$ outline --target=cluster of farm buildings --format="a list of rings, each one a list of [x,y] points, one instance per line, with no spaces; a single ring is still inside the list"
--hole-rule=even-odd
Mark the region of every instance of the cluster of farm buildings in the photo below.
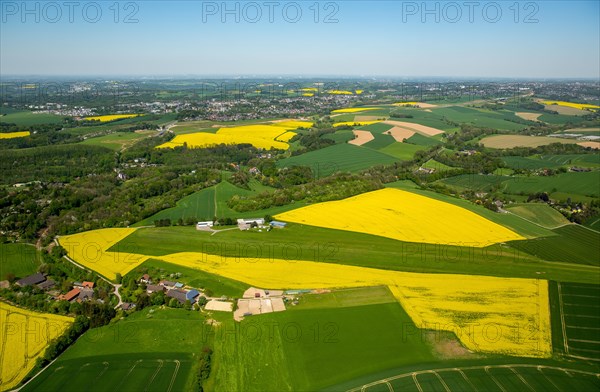
[[[48,279],[45,274],[39,272],[23,278],[16,281],[15,284],[21,287],[36,286],[40,289],[49,292],[57,301],[80,302],[94,299],[94,282],[85,281],[81,282],[73,282],[72,289],[65,294],[60,294],[59,291],[55,290],[56,283],[53,279]],[[97,298],[97,301],[101,302],[103,301]]]
[[[279,229],[283,228],[287,225],[285,222],[275,221],[270,221],[267,225],[264,218],[257,218],[245,219],[239,218],[241,219],[237,219],[237,225],[240,230],[248,230],[254,227],[261,229],[279,228]],[[212,221],[199,221],[196,226],[197,230],[212,230],[212,228],[216,223]]]

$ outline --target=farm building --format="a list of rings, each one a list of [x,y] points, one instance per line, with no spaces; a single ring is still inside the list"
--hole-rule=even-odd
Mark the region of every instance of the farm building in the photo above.
[[[150,274],[143,274],[141,278],[140,277],[140,282],[145,284],[149,284],[151,283],[151,279],[149,275]]]
[[[82,301],[85,300],[93,298],[94,291],[90,288],[82,288],[78,290],[80,290],[80,293],[77,299]]]
[[[168,291],[167,292],[167,297],[174,298],[180,302],[182,304],[183,304],[187,301],[186,293],[184,290],[176,289],[172,289]]]
[[[265,222],[263,218],[255,218],[251,219],[237,219],[238,228],[241,230],[248,230],[254,225],[260,226],[264,225]]]
[[[175,283],[173,287],[176,288],[181,289],[179,288],[183,288],[184,284],[183,286],[183,283],[178,282],[176,283]]]
[[[186,298],[191,302],[195,302],[195,300],[199,295],[199,294],[198,290],[194,289],[190,290],[186,293]]]
[[[41,273],[35,273],[37,274],[30,275],[17,281],[16,284],[22,287],[28,286],[41,283],[45,281],[46,277]]]
[[[173,287],[175,286],[175,282],[167,281],[168,280],[163,280],[161,281],[160,281],[159,285],[166,287]]]
[[[60,300],[64,300],[70,302],[71,302],[77,298],[81,292],[80,289],[76,288],[75,288],[63,295],[59,295],[57,299]]]
[[[199,221],[201,222],[197,222],[196,228],[199,230],[205,229],[212,228],[214,224],[212,221]]]
[[[84,281],[83,283],[82,281],[81,287],[92,289],[93,289],[94,285],[94,282]]]
[[[148,294],[151,294],[157,292],[164,292],[165,290],[165,286],[159,285],[155,285],[149,284],[146,289]]]
[[[54,287],[56,283],[54,280],[50,279],[48,279],[43,282],[38,284],[37,286],[41,289],[44,290],[48,290]]]
[[[275,221],[271,221],[270,224],[272,227],[277,228],[285,228],[287,224],[286,222]]]
[[[135,308],[136,305],[133,303],[124,302],[121,306],[122,310],[127,311],[132,309]]]

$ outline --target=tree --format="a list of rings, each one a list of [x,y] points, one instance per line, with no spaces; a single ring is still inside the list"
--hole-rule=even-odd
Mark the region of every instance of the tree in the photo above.
[[[118,284],[121,284],[122,282],[122,277],[121,273],[116,273],[116,278],[115,278]]]
[[[144,294],[139,295],[136,302],[136,308],[139,310],[141,310],[146,307],[151,305],[151,301],[149,296],[148,295],[144,293]]]

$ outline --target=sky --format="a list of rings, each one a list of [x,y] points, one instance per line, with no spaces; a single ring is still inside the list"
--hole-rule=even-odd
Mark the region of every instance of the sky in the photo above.
[[[150,0],[146,1],[0,1],[0,75],[81,75],[230,76],[234,75],[446,77],[573,78],[600,79],[600,1],[400,1],[242,1],[238,2]]]

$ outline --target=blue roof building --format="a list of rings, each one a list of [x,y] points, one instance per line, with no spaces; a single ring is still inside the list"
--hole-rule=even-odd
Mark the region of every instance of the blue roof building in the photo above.
[[[270,224],[272,226],[276,228],[283,228],[288,224],[285,222],[275,221],[271,221]]]
[[[186,299],[189,300],[191,301],[189,302],[193,302],[195,297],[199,296],[199,294],[198,290],[194,289],[192,289],[186,293]]]
[[[177,288],[183,288],[184,284],[183,286],[183,283],[176,282],[178,283],[175,283],[174,287]]]

